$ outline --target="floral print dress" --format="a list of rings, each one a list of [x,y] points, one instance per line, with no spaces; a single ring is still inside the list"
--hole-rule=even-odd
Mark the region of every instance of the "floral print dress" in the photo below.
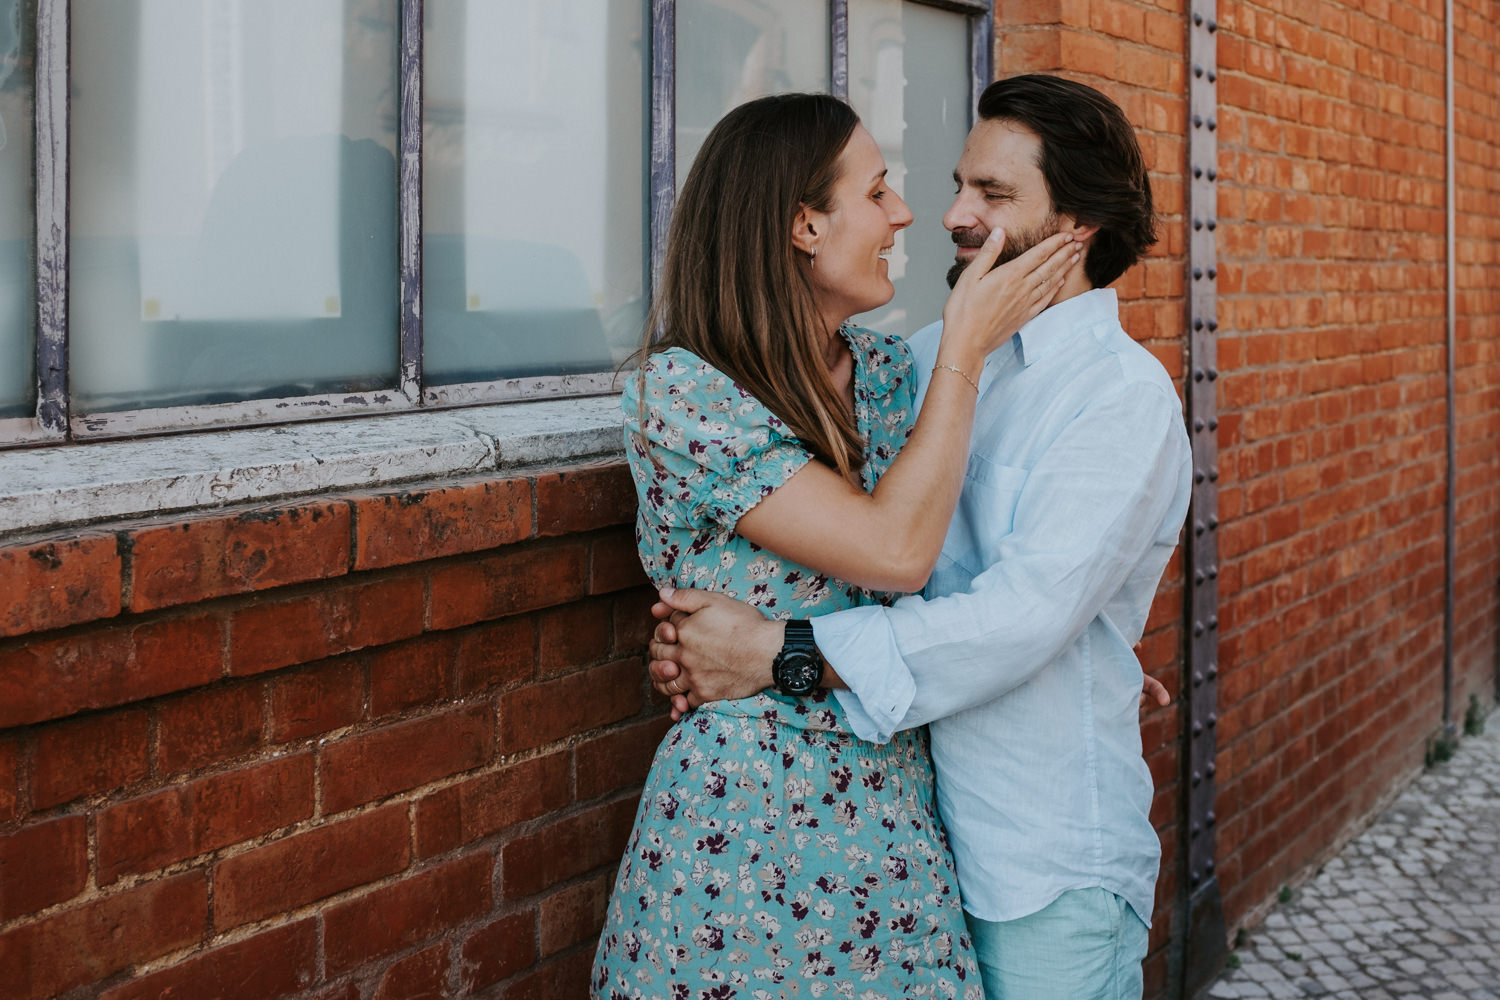
[[[795,998],[984,1000],[965,925],[951,853],[938,818],[925,730],[899,733],[888,745],[873,744],[852,736],[838,701],[823,691],[798,699],[769,690],[745,699],[709,703],[672,727],[657,751],[611,897],[593,971],[591,994],[600,1000],[785,1000]],[[675,347],[651,356],[623,396],[628,459],[640,494],[637,535],[644,568],[656,584],[721,591],[778,618],[807,617],[887,598],[780,558],[735,533],[737,519],[809,461],[810,453],[771,412],[728,377],[690,352]],[[866,448],[863,485],[871,490],[905,441],[913,416],[915,385],[905,342],[847,326],[842,332],[854,354],[855,417]]]

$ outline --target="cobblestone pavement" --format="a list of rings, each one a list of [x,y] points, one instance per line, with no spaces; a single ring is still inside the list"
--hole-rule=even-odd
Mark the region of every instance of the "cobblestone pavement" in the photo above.
[[[1228,970],[1202,995],[1215,1000],[1316,997],[1339,1000],[1500,1000],[1500,712],[1491,712],[1484,734],[1462,738],[1453,759],[1421,774],[1375,822],[1245,937],[1234,951],[1242,965]]]

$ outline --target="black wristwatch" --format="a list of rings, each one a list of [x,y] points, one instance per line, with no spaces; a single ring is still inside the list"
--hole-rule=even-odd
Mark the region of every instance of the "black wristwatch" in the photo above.
[[[772,670],[775,685],[781,693],[793,696],[804,696],[814,691],[820,684],[822,673],[822,662],[815,643],[813,629],[808,620],[788,620],[785,624],[785,634],[782,648],[773,661]]]

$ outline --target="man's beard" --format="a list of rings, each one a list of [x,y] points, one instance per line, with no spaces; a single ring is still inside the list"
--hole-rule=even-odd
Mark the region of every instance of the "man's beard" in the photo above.
[[[991,269],[1013,260],[1060,230],[1056,215],[1049,215],[1040,226],[1032,229],[1007,229],[1004,245]],[[951,232],[952,241],[959,247],[981,247],[990,232],[977,229],[959,229]],[[950,288],[955,287],[960,276],[971,262],[971,258],[955,261],[947,273],[947,282]]]

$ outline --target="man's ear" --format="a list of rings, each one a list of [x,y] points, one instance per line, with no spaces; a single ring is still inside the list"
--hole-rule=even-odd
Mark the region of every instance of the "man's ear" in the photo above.
[[[822,224],[822,214],[804,204],[799,204],[799,209],[793,223],[792,236],[794,246],[804,254],[811,254],[820,239],[820,228]]]
[[[1080,243],[1086,241],[1098,231],[1100,226],[1096,224],[1080,224],[1070,216],[1064,215],[1059,217],[1059,224],[1058,231],[1071,233],[1075,241]]]

